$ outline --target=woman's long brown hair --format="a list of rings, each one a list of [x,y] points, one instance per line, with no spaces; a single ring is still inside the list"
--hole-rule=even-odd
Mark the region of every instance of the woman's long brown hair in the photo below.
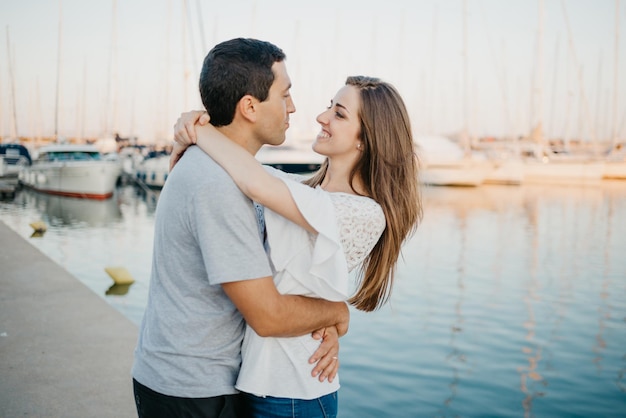
[[[364,311],[373,311],[385,304],[391,295],[397,262],[404,242],[415,231],[422,216],[422,207],[418,179],[419,160],[415,152],[409,117],[402,98],[393,86],[376,78],[361,76],[347,77],[346,84],[356,87],[360,93],[360,108],[359,115],[361,123],[360,135],[363,145],[361,157],[351,172],[351,184],[356,176],[361,178],[367,193],[371,197],[382,207],[386,221],[386,227],[378,242],[364,261],[359,273],[359,287],[357,293],[348,301],[357,308]],[[327,159],[316,174],[304,183],[314,187],[322,183],[328,169]]]

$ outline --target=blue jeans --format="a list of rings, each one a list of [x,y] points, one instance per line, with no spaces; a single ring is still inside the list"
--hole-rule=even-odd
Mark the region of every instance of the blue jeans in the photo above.
[[[244,399],[248,410],[248,417],[254,418],[336,418],[338,409],[338,394],[335,392],[316,399],[309,400],[255,396],[247,393],[242,393]]]

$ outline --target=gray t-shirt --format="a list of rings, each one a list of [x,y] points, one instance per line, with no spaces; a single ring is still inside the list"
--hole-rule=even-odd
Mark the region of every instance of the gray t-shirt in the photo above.
[[[244,320],[222,288],[221,283],[271,276],[272,271],[262,243],[255,210],[250,200],[242,194],[225,171],[197,147],[190,147],[170,174],[160,195],[156,211],[153,257],[148,302],[139,333],[132,374],[137,381],[157,392],[172,396],[196,398],[236,393],[234,388],[241,361],[241,345],[244,332]]]

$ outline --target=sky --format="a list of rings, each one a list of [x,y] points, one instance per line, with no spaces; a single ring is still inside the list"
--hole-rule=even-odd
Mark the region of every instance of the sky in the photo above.
[[[297,111],[292,117],[287,141],[310,140],[320,128],[314,118],[322,112],[349,75],[377,76],[396,86],[406,102],[415,135],[453,135],[465,129],[472,136],[526,136],[539,122],[549,137],[607,140],[616,132],[626,138],[626,0],[318,0],[314,2],[283,0],[0,0],[2,39],[0,43],[0,136],[53,136],[56,130],[61,137],[92,138],[119,133],[122,137],[135,136],[147,144],[172,140],[173,126],[182,111],[201,108],[197,82],[203,58],[214,44],[236,37],[252,37],[273,42],[285,51]]]

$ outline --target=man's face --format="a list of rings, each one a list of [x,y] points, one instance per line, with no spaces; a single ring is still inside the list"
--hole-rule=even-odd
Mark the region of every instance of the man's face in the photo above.
[[[282,144],[285,139],[286,131],[289,126],[289,115],[296,110],[290,93],[291,81],[287,73],[285,62],[275,62],[272,67],[274,75],[274,81],[270,89],[268,99],[258,104],[259,115],[257,121],[257,127],[256,132],[261,144],[278,145]]]

